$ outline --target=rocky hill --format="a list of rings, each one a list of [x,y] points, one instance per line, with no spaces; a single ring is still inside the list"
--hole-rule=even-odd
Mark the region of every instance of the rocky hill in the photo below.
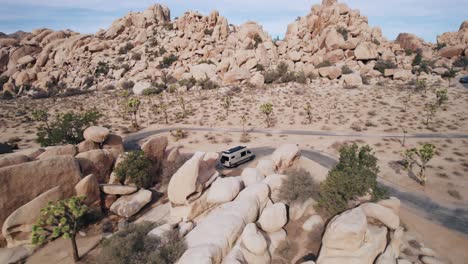
[[[285,62],[289,70],[310,80],[322,77],[322,81],[334,80],[351,85],[361,85],[364,79],[377,82],[385,77],[405,81],[413,79],[414,69],[421,61],[414,63],[416,56],[422,56],[425,74],[441,75],[458,60],[466,61],[468,54],[468,21],[464,22],[458,32],[445,33],[439,36],[437,45],[427,43],[412,34],[402,33],[394,42],[384,38],[379,28],[369,26],[367,17],[335,0],[324,0],[322,4],[313,6],[310,13],[289,25],[284,40],[274,41],[256,22],[247,22],[239,26],[232,25],[216,11],[206,17],[196,12],[188,12],[172,21],[168,7],[157,4],[142,12],[129,14],[117,20],[106,30],[102,30],[93,35],[80,34],[69,30],[57,31],[42,29],[0,38],[0,72],[3,89],[13,94],[32,94],[57,88],[103,89],[110,86],[119,87],[129,80],[137,84],[133,92],[138,93],[157,84],[167,82],[167,75],[179,80],[184,79],[209,80],[219,85],[233,85],[248,83],[258,86],[275,81],[268,77],[268,70],[274,70],[281,62]]]

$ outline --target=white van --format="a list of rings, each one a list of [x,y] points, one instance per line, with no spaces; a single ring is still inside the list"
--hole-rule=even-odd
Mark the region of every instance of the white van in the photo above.
[[[221,155],[220,163],[225,167],[230,168],[236,167],[241,164],[254,159],[255,155],[248,149],[244,146],[239,146],[222,152]]]

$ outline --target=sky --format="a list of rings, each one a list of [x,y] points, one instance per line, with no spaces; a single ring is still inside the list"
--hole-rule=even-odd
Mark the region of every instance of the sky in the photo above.
[[[83,33],[94,33],[98,30],[108,28],[114,20],[132,11],[142,11],[156,2],[148,0],[47,0],[43,1],[35,0],[0,0],[0,32],[12,33],[18,30],[29,31],[36,28],[69,29]],[[384,35],[390,40],[395,39],[400,32],[414,33],[427,41],[435,42],[437,35],[449,31],[457,31],[463,20],[467,20],[466,0],[340,0],[354,9],[359,9],[363,15],[368,16],[370,25],[381,27]],[[320,3],[320,0],[193,0],[162,0],[158,2],[169,6],[172,18],[182,15],[185,11],[194,10],[206,15],[213,10],[217,10],[228,19],[229,23],[238,25],[249,20],[259,22],[272,37],[284,36],[288,24],[292,22],[299,16],[303,16],[309,13],[312,5]]]

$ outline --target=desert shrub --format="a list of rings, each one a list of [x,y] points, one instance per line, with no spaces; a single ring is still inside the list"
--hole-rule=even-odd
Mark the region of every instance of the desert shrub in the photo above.
[[[408,56],[410,56],[414,54],[414,51],[410,49],[406,49],[405,51],[405,55]]]
[[[307,80],[307,78],[304,72],[302,71],[298,72],[296,72],[295,75],[295,82],[302,84],[306,84]]]
[[[161,93],[162,91],[162,90],[158,88],[150,87],[151,88],[147,88],[143,90],[142,95],[148,96]]]
[[[261,72],[265,71],[265,69],[264,65],[260,64],[257,64],[255,67],[256,70]]]
[[[395,69],[396,67],[395,63],[391,61],[379,60],[378,59],[374,67],[374,70],[376,70],[384,74],[385,70],[388,69]]]
[[[288,176],[283,181],[280,189],[279,195],[280,199],[287,201],[289,203],[296,201],[300,202],[304,202],[310,198],[317,199],[320,185],[314,181],[312,177],[309,172],[303,169],[288,169],[284,174]]]
[[[436,48],[435,49],[439,51],[440,50],[445,47],[446,47],[446,44],[444,43],[437,43]]]
[[[172,23],[167,23],[164,25],[164,29],[169,30],[170,31],[174,29],[174,27]]]
[[[160,64],[160,67],[163,68],[169,68],[172,64],[178,60],[178,56],[177,56],[173,54],[168,55],[170,56],[165,56]]]
[[[219,85],[215,82],[211,80],[207,77],[206,78],[198,80],[197,83],[203,90],[211,90],[219,88]]]
[[[0,91],[4,90],[3,89],[3,85],[8,82],[9,78],[10,77],[5,76],[1,76],[0,79]]]
[[[94,84],[95,80],[94,76],[91,76],[91,75],[87,77],[86,78],[83,83],[86,88],[89,88]]]
[[[132,80],[128,80],[128,81],[121,82],[123,83],[121,85],[124,90],[129,90],[133,88],[135,84]]]
[[[464,68],[468,67],[468,58],[466,57],[461,57],[457,58],[453,63],[453,66],[456,67]],[[1,86],[1,82],[0,84]]]
[[[2,99],[6,100],[10,100],[13,99],[13,96],[10,91],[4,91],[2,95]]]
[[[342,27],[338,27],[336,30],[338,33],[342,35],[345,41],[349,40],[348,39],[348,35],[349,31],[346,28]]]
[[[129,51],[133,49],[134,47],[135,46],[131,43],[130,42],[126,43],[123,47],[120,47],[119,52],[119,54],[127,54],[128,52]]]
[[[316,66],[317,68],[328,67],[333,65],[330,61],[326,60],[320,63]]]
[[[377,158],[374,156],[370,147],[366,146],[359,148],[356,144],[345,146],[340,149],[340,156],[338,164],[329,172],[326,180],[320,184],[320,188],[318,204],[319,208],[332,215],[345,211],[348,207],[348,202],[353,199],[364,195],[371,191],[374,200],[378,200],[385,196],[385,189],[377,185],[377,175],[379,171],[377,164]]]
[[[255,34],[253,38],[254,42],[254,47],[257,48],[259,44],[263,43],[263,40],[259,34]]]
[[[190,89],[197,84],[197,83],[196,79],[192,76],[191,78],[187,79],[182,79],[178,81],[180,82],[178,82],[180,86],[186,86],[188,90],[189,89]]]
[[[264,75],[265,83],[270,84],[274,83],[276,81],[280,78],[277,71],[273,70],[269,70],[264,73]]]
[[[412,65],[415,66],[420,65],[423,60],[422,54],[420,50],[419,49],[416,53],[416,54],[412,62]]]
[[[146,157],[143,151],[132,151],[125,155],[124,160],[117,165],[114,172],[121,183],[124,183],[128,179],[138,187],[143,188],[148,188],[152,187],[153,183],[153,179],[151,173],[152,163],[150,159]]]
[[[379,45],[381,44],[379,40],[375,39],[373,39],[372,42],[373,43],[377,45],[377,46],[381,46]]]
[[[362,81],[364,85],[369,85],[371,84],[370,79],[368,76],[362,75],[361,74]]]
[[[211,60],[204,59],[202,60],[201,60],[197,63],[200,64],[213,64],[215,63]]]
[[[307,77],[303,71],[299,72],[289,71],[289,69],[288,64],[284,62],[280,62],[277,66],[276,70],[269,70],[265,72],[264,73],[265,83],[269,84],[274,83],[281,83],[296,82],[304,84],[306,83]]]
[[[178,141],[187,137],[188,136],[187,132],[186,132],[183,130],[179,128],[174,131],[172,130],[171,129],[170,133],[172,137],[173,137],[175,141]]]
[[[185,242],[178,235],[177,229],[166,234],[167,238],[163,240],[159,238],[148,237],[147,233],[151,231],[157,225],[148,223],[137,224],[132,224],[126,229],[116,233],[110,238],[103,241],[102,246],[102,251],[98,259],[97,263],[110,264],[169,264],[176,263],[186,249]]]
[[[205,35],[207,35],[211,36],[213,33],[213,29],[205,29],[204,32]]]
[[[109,66],[107,62],[99,61],[94,73],[95,77],[98,77],[102,75],[105,76],[108,74],[109,70]]]
[[[83,141],[83,132],[88,126],[95,125],[102,115],[97,111],[87,111],[80,113],[69,112],[67,113],[61,113],[56,116],[54,121],[50,123],[48,113],[42,110],[37,110],[32,113],[35,120],[43,123],[38,128],[36,143],[37,142],[43,147],[66,144],[77,144]]]
[[[349,67],[345,65],[345,66],[342,67],[342,74],[352,74],[353,72]]]
[[[131,54],[133,55],[130,57],[134,60],[141,60],[142,55],[140,54],[142,53],[135,52]]]

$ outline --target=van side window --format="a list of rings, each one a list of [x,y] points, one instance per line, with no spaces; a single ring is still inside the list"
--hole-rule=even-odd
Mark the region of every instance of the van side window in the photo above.
[[[246,155],[246,151],[242,151],[244,152],[241,152],[241,157],[247,156]]]

